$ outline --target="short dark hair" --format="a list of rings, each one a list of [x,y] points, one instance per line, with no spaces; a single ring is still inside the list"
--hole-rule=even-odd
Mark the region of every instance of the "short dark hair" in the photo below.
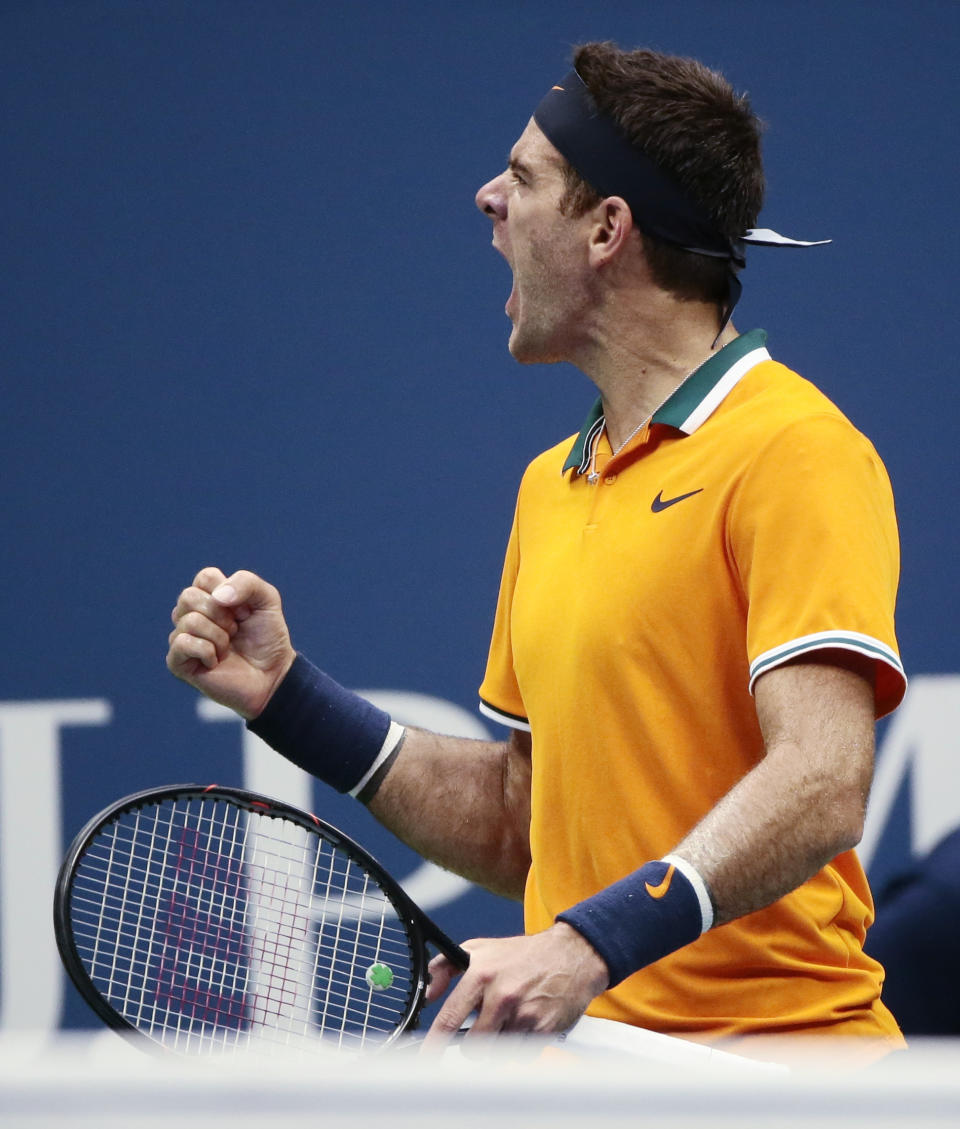
[[[692,59],[668,55],[648,49],[624,50],[607,41],[580,45],[574,52],[574,65],[601,111],[614,119],[632,142],[641,149],[707,213],[721,233],[734,239],[756,225],[765,187],[760,142],[763,127],[744,94],[738,94],[721,74]],[[722,303],[727,299],[730,263],[687,251],[640,232],[653,276],[659,285],[680,297]],[[603,199],[568,162],[564,170],[566,189],[559,205],[565,214],[581,215]]]

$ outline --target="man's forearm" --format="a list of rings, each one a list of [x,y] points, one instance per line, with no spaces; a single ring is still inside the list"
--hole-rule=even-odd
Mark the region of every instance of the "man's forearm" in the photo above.
[[[757,685],[758,714],[768,750],[765,758],[732,789],[674,849],[696,868],[710,889],[717,925],[767,906],[803,883],[840,852],[854,847],[860,839],[873,765],[873,694],[871,682],[858,671],[857,661],[831,654],[832,665],[812,661],[771,671]]]
[[[690,862],[706,881],[714,907],[716,926],[767,906],[801,885],[841,851],[854,847],[859,838],[852,821],[839,814],[836,787],[821,787],[815,777],[799,782],[789,804],[779,802],[784,800],[777,753],[768,753],[767,758],[736,786],[675,849],[675,853]]]
[[[400,751],[368,807],[379,821],[422,856],[499,894],[521,900],[529,866],[530,774],[529,737],[518,733],[506,742],[490,742],[444,736],[409,728]]]

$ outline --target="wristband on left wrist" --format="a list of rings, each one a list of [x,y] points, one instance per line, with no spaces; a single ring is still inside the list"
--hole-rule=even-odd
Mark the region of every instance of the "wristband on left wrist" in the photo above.
[[[669,855],[661,860],[649,862],[624,878],[557,915],[556,920],[566,922],[585,937],[607,964],[610,974],[609,987],[613,987],[640,969],[695,940],[713,925],[713,909],[705,883],[693,866],[677,856]]]

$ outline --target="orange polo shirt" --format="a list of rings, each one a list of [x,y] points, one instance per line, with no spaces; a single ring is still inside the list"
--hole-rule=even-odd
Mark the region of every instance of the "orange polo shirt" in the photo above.
[[[549,928],[558,913],[670,850],[765,755],[751,691],[758,676],[793,657],[825,648],[844,648],[875,660],[877,716],[896,708],[906,688],[893,627],[900,555],[892,495],[885,469],[869,441],[812,385],[770,358],[762,331],[737,337],[688,378],[619,454],[612,457],[598,404],[579,435],[538,456],[522,478],[480,703],[484,714],[532,733],[531,865],[525,895],[526,930]],[[716,929],[623,981],[593,1002],[588,1013],[692,1038],[816,1030],[900,1040],[895,1021],[879,1000],[883,969],[861,950],[874,906],[856,853],[847,851],[774,905]]]

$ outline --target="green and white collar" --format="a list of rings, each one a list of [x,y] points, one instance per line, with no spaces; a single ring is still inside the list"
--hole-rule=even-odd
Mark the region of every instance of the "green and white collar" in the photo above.
[[[651,424],[660,424],[672,427],[689,436],[707,420],[746,373],[757,364],[771,358],[766,346],[767,334],[762,330],[753,330],[736,338],[717,353],[709,358],[683,381],[651,418]],[[598,398],[584,423],[563,467],[563,472],[574,468],[580,476],[588,471],[594,449],[604,428],[602,401]]]

